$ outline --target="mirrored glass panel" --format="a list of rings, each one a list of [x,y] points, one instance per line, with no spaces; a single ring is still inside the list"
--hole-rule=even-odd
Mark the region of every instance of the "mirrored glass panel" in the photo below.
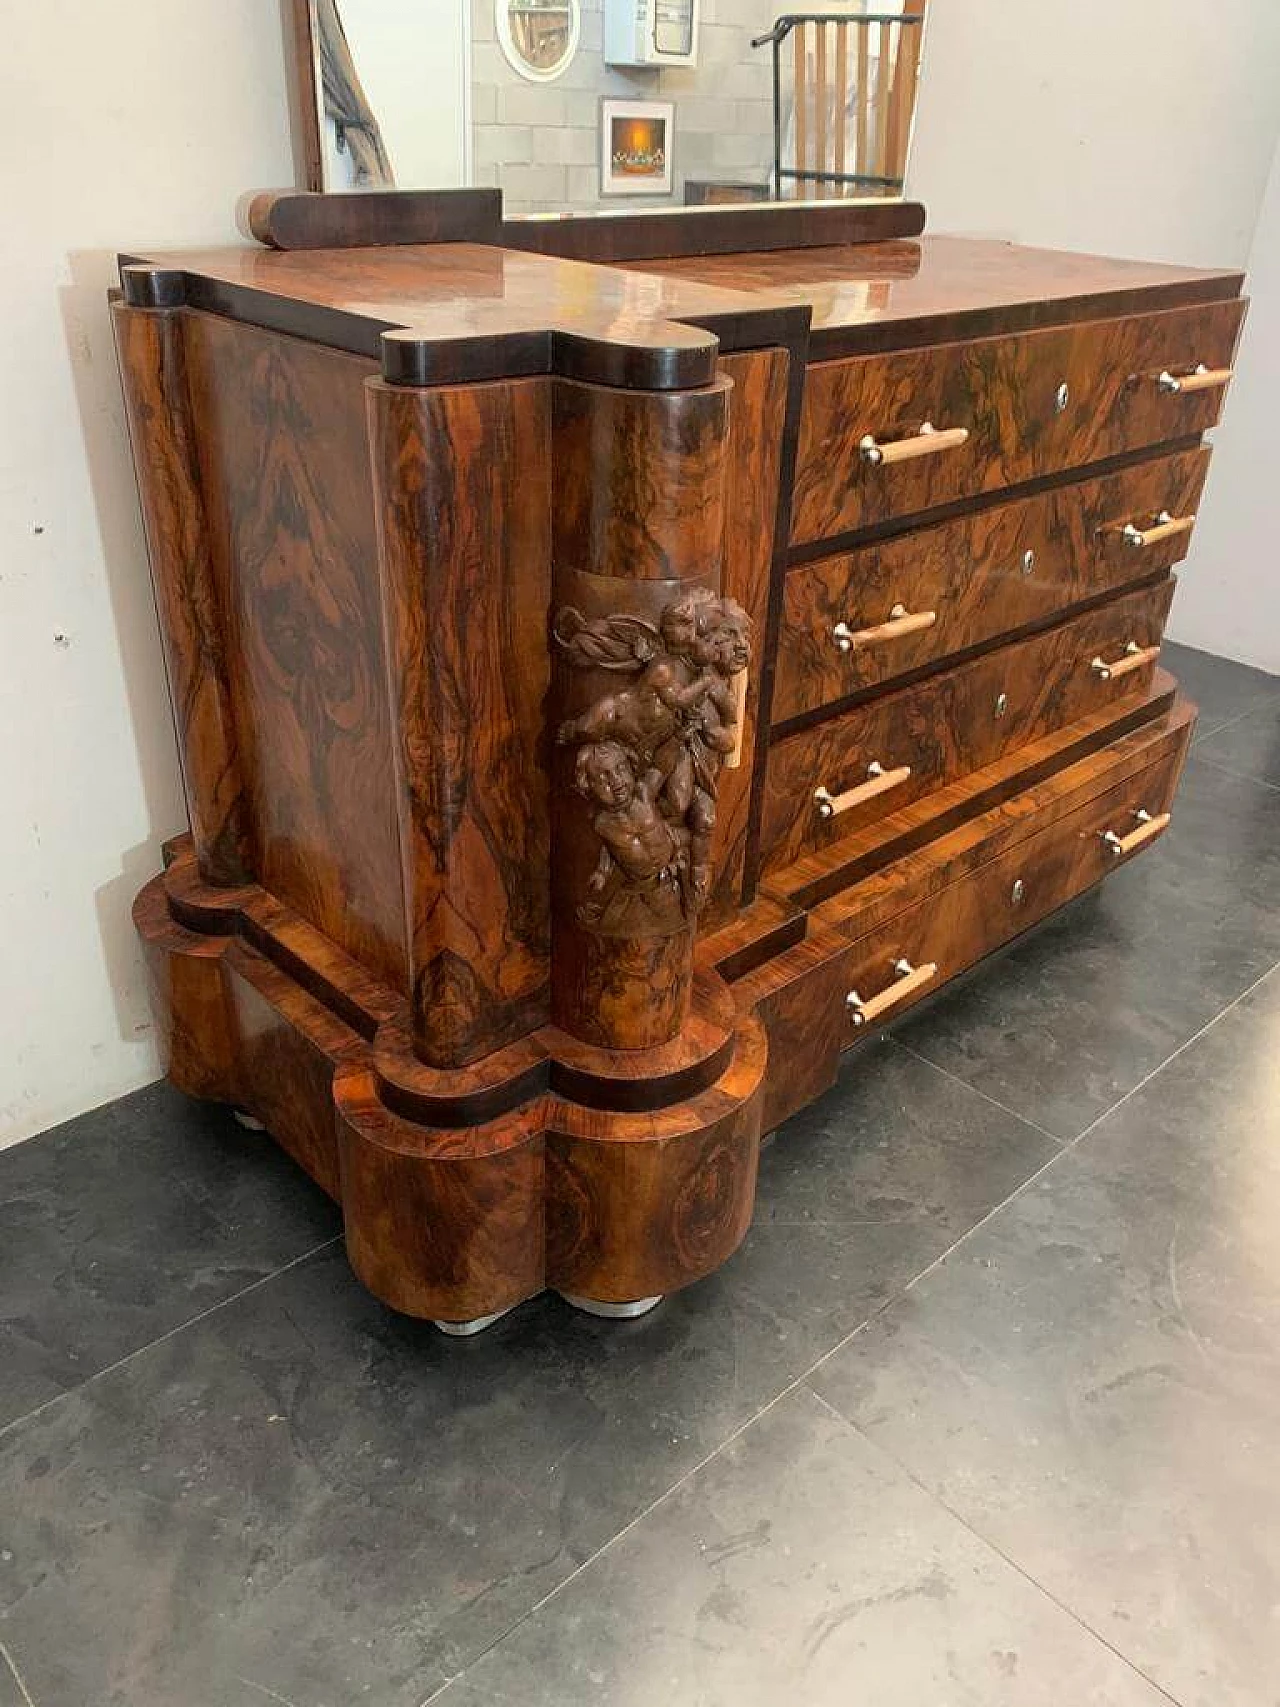
[[[704,205],[772,200],[902,196],[918,95],[928,0],[832,0],[821,12],[785,12],[760,0],[718,0],[713,13],[698,0],[288,0],[304,18],[302,63],[312,113],[311,188],[431,188],[465,184],[500,187],[508,215],[643,205]]]

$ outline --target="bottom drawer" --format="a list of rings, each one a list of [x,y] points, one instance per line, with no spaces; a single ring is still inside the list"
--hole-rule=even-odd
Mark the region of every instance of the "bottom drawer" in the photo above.
[[[850,986],[846,999],[849,1044],[859,1039],[872,1026],[892,1018],[1095,883],[1158,838],[1170,820],[1170,807],[1185,752],[1185,738],[1168,740],[1161,756],[1125,781],[1102,792],[930,896],[856,938],[848,964]]]
[[[1180,701],[1170,711],[894,861],[808,912],[805,939],[766,957],[732,983],[736,1004],[759,1018],[770,1040],[762,1128],[768,1131],[833,1083],[841,1051],[1048,915],[1154,842],[1163,830],[1194,723],[1194,708]],[[741,954],[738,940],[726,932],[723,957],[725,970]],[[703,945],[712,966],[719,963],[714,936]]]

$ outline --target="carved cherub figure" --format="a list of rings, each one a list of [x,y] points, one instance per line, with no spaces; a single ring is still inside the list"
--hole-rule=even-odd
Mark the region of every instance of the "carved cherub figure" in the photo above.
[[[554,633],[572,663],[580,667],[639,673],[636,683],[601,697],[583,714],[560,725],[558,742],[618,743],[634,757],[645,780],[655,770],[659,778],[653,798],[663,818],[682,829],[687,847],[683,887],[686,911],[696,911],[705,901],[710,885],[710,844],[715,822],[716,776],[723,757],[735,748],[737,703],[731,678],[749,664],[750,619],[736,602],[696,589],[664,607],[657,625],[633,615],[588,619],[571,606],[560,613]]]
[[[731,678],[749,665],[749,617],[733,600],[697,592],[664,608],[660,626],[667,653],[667,668],[675,686],[667,689],[680,703],[680,725],[672,739],[654,757],[667,774],[662,804],[687,825],[690,837],[689,883],[693,908],[701,908],[709,894],[711,838],[716,819],[716,778],[723,759],[736,745],[737,702]]]
[[[681,831],[664,817],[655,803],[664,781],[661,771],[651,766],[641,775],[631,751],[613,739],[585,743],[578,752],[575,769],[575,787],[598,807],[591,824],[601,843],[599,859],[586,887],[591,898],[577,908],[581,923],[625,930],[635,901],[644,916],[681,903],[681,876],[685,858]]]

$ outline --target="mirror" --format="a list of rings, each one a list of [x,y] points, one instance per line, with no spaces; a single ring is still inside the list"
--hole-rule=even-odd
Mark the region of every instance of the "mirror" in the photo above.
[[[507,215],[770,200],[902,196],[913,125],[929,0],[832,0],[814,13],[782,12],[777,0],[719,0],[711,22],[697,0],[286,0],[295,17],[297,99],[308,189],[431,188],[469,184],[502,188]],[[670,64],[673,41],[683,57]]]
[[[288,0],[294,44],[294,104],[307,189],[332,190],[465,186],[471,179],[470,74],[471,47],[467,0]]]
[[[580,0],[495,0],[495,28],[498,41],[509,64],[526,80],[547,83],[561,76],[571,63],[578,47],[581,29]]]

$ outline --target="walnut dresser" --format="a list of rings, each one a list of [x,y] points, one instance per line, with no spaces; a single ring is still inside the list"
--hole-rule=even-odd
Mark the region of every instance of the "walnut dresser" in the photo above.
[[[842,1052],[1151,845],[1168,824],[1194,714],[1158,661],[1177,562],[1187,550],[1244,311],[1238,273],[1190,271],[925,235],[918,205],[840,203],[504,222],[498,192],[260,197],[251,214],[258,247],[124,257],[113,310],[191,822],[136,903],[171,1081],[256,1119],[342,1206],[353,1269],[389,1305],[466,1332],[546,1287],[604,1313],[631,1314],[725,1262],[751,1223],[760,1138],[833,1081]]]

